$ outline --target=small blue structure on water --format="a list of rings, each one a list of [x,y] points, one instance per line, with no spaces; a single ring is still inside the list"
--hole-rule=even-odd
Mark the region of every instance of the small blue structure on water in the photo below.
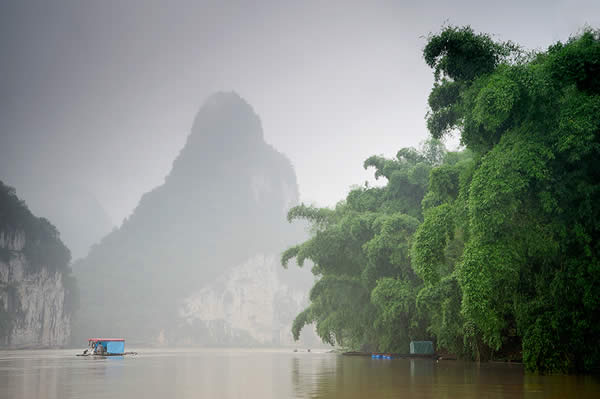
[[[410,344],[410,354],[413,355],[432,355],[434,354],[433,343],[432,341],[411,341]]]
[[[371,357],[375,359],[392,359],[392,355],[391,354],[381,353],[372,353]]]
[[[101,352],[112,355],[124,354],[124,339],[120,338],[90,338],[88,341],[90,347],[96,350],[96,353],[98,353],[99,346],[103,346]]]

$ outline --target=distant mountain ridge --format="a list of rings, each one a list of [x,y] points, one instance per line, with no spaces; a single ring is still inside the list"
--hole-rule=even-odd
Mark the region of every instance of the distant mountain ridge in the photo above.
[[[53,222],[61,234],[61,239],[68,247],[71,252],[73,259],[78,259],[86,255],[93,244],[99,240],[111,230],[113,225],[106,211],[95,196],[81,184],[71,181],[39,181],[37,178],[35,183],[29,182],[19,187],[19,192],[22,198],[25,198],[33,213],[43,215]]]
[[[197,114],[190,134],[163,185],[143,195],[132,215],[117,229],[92,248],[88,256],[73,266],[81,286],[81,311],[74,329],[75,339],[83,339],[88,335],[123,335],[147,343],[166,338],[172,343],[183,338],[181,331],[192,334],[181,315],[184,300],[198,290],[208,286],[233,268],[258,255],[278,255],[286,247],[304,234],[302,228],[286,223],[286,211],[298,201],[298,190],[295,173],[289,160],[264,141],[260,119],[249,104],[235,93],[220,92],[210,97]],[[311,277],[298,272],[286,273],[290,289],[296,287],[305,294]],[[209,330],[201,328],[194,333],[199,341],[209,344],[217,343]]]

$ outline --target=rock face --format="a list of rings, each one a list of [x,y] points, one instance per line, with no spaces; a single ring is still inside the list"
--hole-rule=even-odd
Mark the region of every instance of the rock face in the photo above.
[[[0,183],[0,235],[0,347],[13,348],[59,347],[67,344],[71,330],[71,311],[73,307],[73,281],[68,268],[68,251],[60,242],[55,229],[46,220],[35,218],[7,187]]]
[[[192,345],[197,337],[208,332],[208,339],[214,344],[257,343],[265,345],[294,345],[291,330],[293,317],[307,306],[306,290],[292,287],[280,273],[281,266],[279,258],[272,254],[270,255],[257,255],[226,272],[209,285],[192,294],[183,300],[179,312],[185,323],[184,331],[189,331],[187,335],[179,338],[179,343]]]
[[[197,114],[190,134],[163,185],[144,195],[133,213],[121,226],[92,248],[88,257],[73,266],[82,287],[81,311],[74,330],[78,340],[84,340],[87,335],[124,335],[129,341],[151,344],[191,344],[206,345],[277,344],[287,342],[292,319],[305,302],[313,276],[306,270],[283,271],[278,258],[287,246],[304,237],[303,227],[286,223],[286,212],[299,201],[296,177],[290,161],[264,141],[260,119],[249,105],[235,93],[217,93],[209,98]]]
[[[0,287],[11,288],[11,289],[0,290],[0,301],[4,306],[4,312],[14,315],[13,324],[11,331],[0,344],[9,347],[58,347],[66,345],[70,336],[70,322],[71,316],[65,312],[64,302],[65,294],[61,273],[57,271],[52,273],[45,268],[38,272],[31,274],[27,273],[27,259],[20,253],[7,263],[0,261]]]

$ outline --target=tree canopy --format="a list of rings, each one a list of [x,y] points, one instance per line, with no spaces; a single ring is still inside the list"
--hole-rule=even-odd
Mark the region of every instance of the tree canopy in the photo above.
[[[296,338],[305,325],[315,322],[318,334],[325,342],[353,347],[398,351],[407,346],[410,340],[425,334],[414,302],[421,283],[411,266],[409,257],[410,239],[422,220],[421,201],[427,189],[430,171],[439,162],[445,152],[439,140],[430,140],[420,151],[410,148],[401,149],[393,160],[374,155],[365,161],[364,168],[375,168],[375,176],[387,179],[385,187],[356,187],[333,209],[312,207],[303,204],[291,209],[288,215],[289,220],[304,219],[312,224],[312,239],[286,250],[281,258],[284,267],[294,256],[301,267],[307,259],[313,262],[312,272],[319,278],[310,292],[311,305],[297,317],[292,329]]]
[[[513,44],[494,41],[490,35],[476,33],[470,28],[447,27],[430,37],[424,51],[425,62],[434,70],[435,83],[429,97],[428,128],[432,137],[428,148],[438,148],[431,153],[403,148],[393,160],[375,156],[365,161],[365,167],[375,167],[375,176],[387,178],[385,187],[355,189],[333,209],[318,209],[304,206],[291,210],[289,219],[304,218],[314,225],[311,239],[284,252],[283,261],[296,257],[301,265],[308,258],[314,263],[313,271],[319,279],[311,292],[311,305],[296,320],[293,332],[314,321],[323,340],[348,346],[406,352],[407,340],[433,338],[439,348],[476,360],[505,356],[522,356],[528,370],[542,371],[588,371],[600,365],[600,263],[599,259],[600,141],[600,33],[589,29],[563,43],[559,42],[542,52],[525,52]],[[464,152],[441,152],[439,139],[459,133]]]
[[[488,36],[475,34],[468,28],[459,29],[450,27],[432,38],[425,50],[427,62],[436,70],[436,83],[429,100],[431,111],[428,122],[433,137],[441,134],[434,121],[447,109],[452,109],[454,119],[444,126],[446,131],[458,130],[463,144],[474,153],[475,162],[465,175],[455,198],[449,196],[429,211],[416,236],[414,247],[415,260],[423,260],[420,267],[436,269],[423,249],[449,250],[451,235],[434,231],[444,223],[462,238],[463,251],[451,268],[462,291],[461,314],[467,324],[473,326],[479,351],[499,351],[515,336],[521,339],[524,360],[528,368],[535,370],[589,370],[600,362],[600,348],[596,339],[600,332],[600,314],[598,244],[599,157],[600,109],[600,38],[598,32],[588,30],[564,43],[557,43],[544,52],[523,56],[516,47],[492,42]],[[466,58],[457,48],[464,46],[495,50],[496,56]],[[438,99],[450,90],[455,93],[444,102]],[[467,44],[456,45],[456,36]]]

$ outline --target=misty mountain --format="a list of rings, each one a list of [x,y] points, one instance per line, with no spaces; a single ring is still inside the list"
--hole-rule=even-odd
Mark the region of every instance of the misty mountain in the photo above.
[[[279,265],[279,255],[286,246],[303,236],[303,228],[287,224],[286,211],[299,200],[295,173],[289,160],[264,141],[260,119],[246,102],[235,93],[216,93],[208,99],[195,118],[191,132],[163,185],[143,195],[132,215],[91,249],[87,257],[73,266],[81,287],[81,310],[73,333],[78,340],[94,335],[122,335],[131,340],[145,343],[164,342],[174,343],[192,339],[199,344],[216,344],[243,338],[245,343],[265,343],[282,342],[277,337],[284,324],[292,322],[294,309],[301,308],[312,277],[303,271],[283,271]],[[249,291],[257,278],[273,280],[270,291],[260,290],[263,307],[233,309],[237,296]],[[263,310],[270,321],[252,327]],[[221,310],[210,313],[202,300],[209,301]],[[240,302],[245,306],[254,300],[251,295]]]

